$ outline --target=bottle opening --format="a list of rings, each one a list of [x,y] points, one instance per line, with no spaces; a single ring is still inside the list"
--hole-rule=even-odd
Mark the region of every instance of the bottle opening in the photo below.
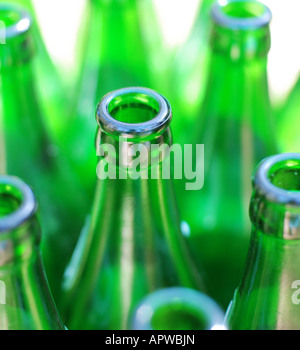
[[[265,10],[264,6],[262,4],[251,1],[241,1],[243,2],[228,3],[225,7],[224,5],[223,10],[224,14],[234,18],[250,18],[259,17],[263,15]]]
[[[204,330],[209,329],[210,325],[205,314],[199,313],[199,311],[195,309],[186,305],[179,299],[175,299],[174,301],[156,310],[153,315],[151,321],[151,326],[153,330]]]
[[[256,175],[254,178],[254,185],[270,200],[280,203],[300,205],[300,153],[284,153],[269,157],[263,160],[258,167]]]
[[[17,227],[27,220],[31,215],[35,213],[36,205],[35,198],[32,191],[29,186],[17,178],[9,176],[0,176],[0,232],[3,232],[11,230]]]
[[[298,160],[291,159],[276,163],[269,171],[268,176],[271,183],[275,186],[284,190],[296,192],[300,192],[300,159]]]
[[[134,92],[118,96],[112,99],[108,106],[108,110],[111,116],[118,121],[125,123],[144,123],[149,121],[155,118],[159,112],[159,102],[152,97],[143,93],[137,92]]]
[[[269,24],[271,20],[272,15],[270,9],[265,5],[257,1],[245,0],[219,0],[214,4],[212,11],[212,16],[215,22],[222,26],[238,29],[243,29],[256,28],[264,26]]]
[[[200,330],[223,329],[224,314],[222,310],[211,298],[204,294],[193,289],[182,287],[170,287],[159,290],[148,295],[141,303],[134,315],[132,327],[135,330]]]
[[[14,25],[15,25],[21,20],[21,16],[20,13],[11,8],[0,8],[0,18],[1,20],[5,25],[7,27]]]
[[[106,95],[97,106],[97,122],[104,131],[110,134],[124,136],[128,138],[143,137],[158,133],[164,130],[169,125],[172,116],[170,104],[163,96],[150,89],[138,87],[130,87],[128,88],[120,89],[112,92]]]
[[[11,187],[3,184],[1,184],[0,187],[0,220],[13,213],[17,210],[18,210],[22,201],[21,194],[22,193],[17,193],[14,188]]]
[[[16,5],[2,4],[4,5],[0,5],[0,14],[1,32],[0,30],[1,37],[3,36],[5,37],[1,39],[8,39],[16,36],[21,34],[29,29],[31,25],[31,19],[28,13],[22,8]]]

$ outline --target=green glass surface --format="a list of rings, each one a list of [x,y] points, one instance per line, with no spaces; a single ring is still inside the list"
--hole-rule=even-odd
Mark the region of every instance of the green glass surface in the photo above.
[[[272,165],[264,175],[264,179],[274,187],[263,190],[258,179],[258,170],[256,171],[253,183],[253,193],[250,204],[250,215],[252,223],[252,230],[251,239],[247,261],[242,280],[236,291],[226,316],[226,323],[230,329],[267,330],[290,330],[299,329],[300,325],[299,310],[299,254],[300,244],[299,235],[300,195],[300,154],[281,154],[281,159],[272,161]]]
[[[64,142],[61,137],[64,133],[64,130],[67,124],[70,111],[70,103],[72,96],[70,88],[59,72],[57,63],[52,58],[48,51],[46,43],[42,34],[42,30],[41,24],[37,15],[36,8],[33,0],[11,0],[7,1],[0,1],[0,5],[11,4],[18,6],[24,9],[30,14],[32,19],[31,34],[34,41],[35,49],[35,54],[32,60],[32,64],[35,74],[39,101],[43,106],[44,112],[44,120],[48,131],[56,142],[56,146],[62,148],[63,152]],[[56,35],[60,35],[56,29],[52,32]]]
[[[0,75],[0,173],[19,176],[31,186],[36,192],[40,206],[41,223],[44,235],[41,247],[50,284],[54,295],[58,299],[60,280],[66,264],[72,252],[84,222],[88,205],[85,193],[81,191],[80,184],[67,159],[62,157],[49,135],[46,127],[44,110],[40,103],[32,61],[34,53],[34,46],[32,42],[30,20],[23,31],[16,32],[6,40],[6,44],[0,46],[0,58],[1,62]],[[28,16],[9,4],[9,12],[4,5],[0,7],[0,20],[5,21],[9,18],[15,18],[17,23],[27,21]],[[7,26],[7,32],[11,27]]]
[[[206,282],[210,295],[226,309],[241,276],[250,238],[249,231],[250,221],[248,215],[248,205],[251,194],[249,179],[256,164],[266,156],[276,153],[273,119],[268,92],[267,69],[267,56],[270,46],[269,20],[265,20],[265,15],[254,17],[248,14],[248,5],[256,7],[263,12],[267,11],[266,7],[258,2],[248,4],[248,1],[238,2],[230,3],[230,17],[225,10],[228,6],[219,4],[214,11],[211,38],[211,59],[208,80],[205,90],[204,102],[198,116],[198,122],[194,126],[195,132],[191,137],[193,144],[204,144],[204,187],[199,190],[186,190],[184,181],[178,181],[177,186],[180,209],[182,218],[190,227],[190,233],[187,238],[196,258],[202,260],[207,276]],[[249,22],[249,17],[255,20]],[[237,14],[234,10],[237,5]],[[216,16],[221,16],[222,20]]]
[[[151,96],[147,89],[132,88],[128,93],[118,90],[111,94],[116,96],[104,107],[109,113],[111,122],[105,126],[101,124],[98,130],[97,145],[113,146],[116,151],[116,155],[98,157],[99,164],[104,162],[103,167],[99,167],[97,186],[90,221],[80,238],[72,259],[66,271],[64,284],[65,304],[61,311],[69,329],[126,329],[131,312],[145,295],[160,288],[171,286],[182,285],[204,291],[202,278],[191,257],[181,232],[172,180],[162,178],[162,164],[166,158],[160,156],[150,165],[132,154],[129,148],[135,145],[146,147],[148,160],[152,155],[150,145],[171,144],[170,130],[166,122],[160,123],[160,131],[156,132],[151,126],[159,112],[160,106],[155,96]],[[103,172],[109,168],[115,172],[115,178],[104,176]],[[105,119],[100,109],[104,101],[98,105],[98,118],[102,124]],[[114,164],[125,152],[129,156],[128,161]],[[128,121],[137,121],[141,119],[139,123],[129,125]],[[134,173],[135,166],[140,170],[139,176]],[[148,130],[145,136],[141,130],[147,126]],[[125,133],[130,142],[124,141]],[[140,165],[133,165],[137,161],[141,161]],[[120,135],[119,127],[124,131]]]
[[[95,180],[96,159],[95,154],[95,124],[94,120],[95,108],[99,100],[108,92],[129,86],[145,86],[151,88],[150,59],[148,55],[147,41],[144,37],[142,18],[141,14],[140,1],[134,0],[127,0],[123,1],[117,0],[93,0],[89,1],[88,24],[86,30],[86,41],[83,46],[83,52],[82,65],[74,98],[74,105],[71,112],[71,120],[69,126],[66,130],[65,136],[69,142],[68,155],[74,162],[73,167],[80,176],[89,194],[93,195]]]
[[[65,327],[62,322],[51,294],[45,273],[44,267],[39,246],[41,235],[39,223],[36,216],[36,206],[33,196],[30,200],[24,196],[23,189],[26,184],[14,177],[0,176],[0,242],[1,246],[0,253],[0,330],[64,330]],[[33,205],[33,211],[23,216],[20,222],[20,211],[21,206],[26,204],[27,207]],[[14,214],[14,219],[8,219]],[[31,192],[29,187],[25,190]]]
[[[203,101],[209,66],[209,41],[211,25],[211,19],[210,14],[212,6],[216,0],[201,0],[199,4],[193,25],[185,42],[177,47],[169,63],[168,69],[170,70],[169,94],[167,96],[173,108],[174,114],[174,119],[172,125],[173,135],[177,143],[190,143],[190,135],[198,118],[198,111]]]

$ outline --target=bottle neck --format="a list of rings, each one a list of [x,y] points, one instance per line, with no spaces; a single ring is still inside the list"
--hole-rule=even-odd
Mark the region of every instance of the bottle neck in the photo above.
[[[90,51],[95,53],[89,56],[96,60],[91,63],[102,71],[98,72],[99,80],[97,87],[97,98],[113,90],[129,86],[148,86],[149,82],[147,62],[147,55],[145,45],[143,38],[142,25],[140,18],[139,2],[135,0],[129,0],[123,1],[116,0],[112,1],[94,1],[91,8],[90,35],[93,39],[90,44]],[[102,64],[100,68],[99,63],[100,55]],[[101,38],[98,37],[101,32]]]
[[[235,63],[245,64],[249,64],[249,65],[255,61],[265,60],[269,52],[271,45],[271,38],[269,25],[266,25],[261,28],[243,28],[235,30],[229,26],[223,26],[216,23],[212,26],[211,39],[211,49],[214,55],[219,55]]]
[[[210,119],[217,115],[220,118],[228,118],[257,124],[263,134],[269,122],[269,117],[271,109],[269,97],[267,77],[267,57],[270,47],[270,32],[269,27],[270,15],[266,8],[258,2],[236,0],[223,6],[218,2],[212,7],[211,54],[211,60],[204,108]]]
[[[292,240],[300,242],[300,209],[299,190],[300,186],[298,178],[299,170],[299,160],[297,154],[290,153],[284,154],[285,153],[272,157],[266,158],[266,160],[258,165],[256,175],[253,179],[253,183],[254,189],[252,199],[250,205],[250,217],[253,224],[257,230],[273,237],[286,241]]]
[[[27,185],[23,185],[20,181],[16,179],[11,180],[7,177],[1,177],[0,182],[0,265],[0,269],[5,269],[20,263],[31,258],[38,250],[38,246],[40,242],[40,228],[35,215],[36,207],[36,203],[31,190]]]
[[[96,145],[97,143],[98,166],[97,171],[98,177],[102,180],[107,178],[114,179],[121,179],[136,180],[140,179],[149,180],[161,180],[163,177],[163,166],[165,163],[165,177],[167,177],[167,171],[170,171],[169,180],[173,174],[172,173],[169,150],[170,151],[172,145],[170,128],[168,128],[160,135],[158,135],[147,141],[139,142],[122,137],[116,138],[104,132],[99,127],[98,131]]]
[[[251,59],[233,59],[231,55],[226,52],[222,52],[213,49],[211,53],[211,60],[210,64],[205,104],[210,104],[211,112],[213,115],[217,114],[221,116],[230,116],[231,118],[250,119],[255,117],[255,112],[269,110],[270,108],[267,74],[267,56],[265,55]],[[219,78],[222,71],[222,79]],[[212,103],[212,98],[216,103]]]
[[[258,57],[233,59],[228,51],[220,51],[213,48],[211,54],[211,58],[205,96],[201,112],[202,116],[202,120],[197,130],[197,134],[202,135],[213,129],[219,132],[217,128],[235,130],[232,139],[240,137],[242,130],[242,143],[252,143],[251,149],[254,149],[254,153],[257,157],[257,161],[266,155],[273,154],[276,147],[274,136],[274,122],[269,93],[267,71],[267,57],[265,54]],[[205,144],[212,143],[210,135],[210,139],[201,141]]]
[[[5,27],[4,33],[5,44],[1,45],[0,56],[0,92],[1,96],[0,113],[0,119],[2,134],[0,155],[1,163],[1,171],[7,173],[20,176],[25,180],[32,184],[32,177],[36,176],[35,168],[34,164],[49,166],[51,149],[47,133],[42,121],[43,117],[43,112],[39,106],[38,95],[36,89],[36,83],[34,75],[33,62],[35,51],[32,34],[32,20],[27,12],[21,7],[14,5],[0,5],[0,17]],[[35,161],[30,162],[33,156]]]
[[[40,253],[39,246],[41,236],[36,214],[37,207],[34,195],[30,187],[26,184],[17,178],[9,176],[0,176],[0,300],[0,328],[21,330],[30,329],[64,329],[51,296],[45,275]]]
[[[31,58],[21,64],[9,66],[2,70],[0,79],[1,107],[1,121],[3,133],[3,142],[4,146],[2,150],[6,154],[1,157],[6,160],[6,169],[9,173],[21,175],[24,169],[28,168],[28,161],[34,154],[35,160],[33,163],[39,162],[39,167],[50,163],[51,151],[50,142],[43,121],[43,112],[40,107],[36,87],[36,83]],[[23,142],[24,136],[26,134],[26,142]],[[20,150],[23,154],[20,158]],[[22,54],[21,47],[18,48]],[[3,46],[10,46],[8,43]],[[17,164],[14,159],[18,159]]]
[[[83,230],[72,259],[66,271],[63,288],[67,291],[66,295],[67,299],[74,297],[75,290],[81,285],[93,286],[99,275],[95,265],[100,266],[104,274],[99,276],[109,283],[105,287],[123,291],[114,295],[115,305],[111,305],[112,315],[118,312],[118,320],[112,321],[110,316],[103,321],[104,327],[116,327],[120,329],[126,329],[131,312],[137,301],[150,292],[168,285],[182,285],[204,291],[204,284],[185,245],[186,243],[180,229],[180,220],[172,180],[163,177],[163,163],[168,158],[153,157],[158,164],[148,166],[148,160],[151,153],[148,146],[152,141],[145,145],[137,143],[139,149],[144,146],[143,151],[148,155],[147,160],[143,155],[138,162],[142,168],[136,165],[137,157],[130,152],[132,145],[117,141],[120,151],[113,155],[113,159],[119,158],[122,151],[130,155],[119,167],[109,159],[101,158],[97,170],[98,178],[92,212],[86,230]],[[91,292],[91,286],[82,290],[79,299],[86,300]],[[168,140],[168,129],[160,136]],[[79,302],[76,306],[79,310],[85,306]],[[75,317],[73,321],[75,327],[80,320]],[[107,302],[106,293],[103,297],[103,306]],[[105,277],[111,273],[112,277],[108,282]],[[115,143],[115,138],[110,138],[110,145]],[[83,276],[83,271],[91,271],[87,276]],[[107,265],[107,258],[111,260],[112,266]],[[117,309],[119,304],[123,305],[121,310]],[[71,312],[68,305],[66,313]],[[85,267],[79,270],[78,266]],[[163,265],[158,265],[158,260]],[[137,282],[139,287],[136,289]]]
[[[34,255],[35,257],[37,252],[40,239],[40,228],[35,218],[29,222],[24,223],[22,226],[6,234],[1,232],[0,243],[0,250],[1,254],[0,263],[0,269],[7,269],[15,264],[19,264],[25,262],[23,261],[30,260]]]
[[[299,285],[300,241],[300,200],[299,191],[300,187],[299,174],[300,154],[280,154],[266,158],[258,165],[253,180],[254,191],[250,205],[250,216],[252,223],[252,235],[243,278],[235,294],[232,305],[229,310],[228,317],[230,328],[257,329],[299,329],[298,304]]]

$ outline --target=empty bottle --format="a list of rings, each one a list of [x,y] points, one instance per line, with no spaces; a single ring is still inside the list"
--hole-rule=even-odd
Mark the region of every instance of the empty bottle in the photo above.
[[[199,108],[202,104],[208,71],[209,55],[209,45],[210,31],[212,23],[210,14],[212,6],[216,0],[201,0],[199,3],[198,11],[195,17],[195,21],[193,25],[186,41],[176,49],[173,60],[169,63],[170,75],[170,88],[171,90],[169,99],[173,108],[175,117],[173,123],[173,134],[178,143],[190,143],[190,135],[198,118],[198,112]]]
[[[106,95],[97,106],[97,120],[99,125],[97,139],[98,164],[97,169],[98,179],[94,202],[91,213],[90,223],[82,233],[72,259],[66,271],[63,286],[65,301],[61,311],[69,329],[126,329],[131,312],[145,295],[160,288],[172,286],[184,286],[205,291],[199,266],[195,267],[180,230],[180,221],[171,177],[172,173],[168,173],[168,149],[171,145],[171,135],[169,126],[172,115],[170,105],[164,97],[150,89],[133,87],[114,91]],[[163,166],[166,170],[163,177]]]
[[[299,310],[300,272],[299,266],[300,232],[300,153],[283,153],[266,158],[258,165],[253,178],[253,192],[250,204],[250,216],[252,224],[251,239],[246,265],[242,279],[234,295],[226,316],[226,323],[229,329],[264,330],[300,330]]]
[[[40,248],[41,232],[37,216],[37,204],[32,190],[28,185],[18,178],[10,176],[0,176],[0,330],[63,330],[65,329],[51,294],[44,269]]]
[[[46,127],[44,110],[40,102],[33,66],[33,62],[35,50],[31,33],[32,27],[31,17],[25,9],[12,5],[0,5],[0,19],[5,25],[5,44],[0,46],[0,173],[12,175],[20,177],[34,189],[40,204],[41,223],[44,234],[44,238],[41,247],[49,281],[53,293],[56,298],[65,265],[70,258],[86,216],[87,212],[87,199],[74,172],[66,158],[62,158],[51,138]]]
[[[208,278],[206,282],[210,294],[225,310],[240,279],[249,243],[249,222],[247,205],[251,195],[251,187],[248,182],[255,165],[266,156],[276,153],[276,146],[272,112],[268,91],[267,70],[267,57],[270,47],[270,34],[269,25],[271,18],[271,11],[258,1],[236,0],[226,2],[220,1],[215,3],[212,10],[211,55],[210,69],[203,103],[197,125],[195,123],[196,134],[192,142],[204,145],[204,187],[199,190],[185,190],[184,183],[180,182],[182,189],[179,193],[181,214],[183,219],[190,227],[189,243],[196,256],[201,257]]]
[[[171,287],[156,291],[145,297],[133,313],[131,323],[131,329],[136,330],[213,330],[226,330],[223,324],[225,315],[223,311],[216,302],[205,294],[189,288],[179,287]]]
[[[35,54],[32,58],[32,64],[36,79],[36,83],[38,87],[37,92],[40,103],[43,107],[45,124],[52,138],[54,138],[57,145],[63,148],[64,144],[62,138],[65,128],[68,124],[67,116],[69,112],[72,95],[70,91],[71,90],[63,76],[59,72],[57,63],[53,59],[48,50],[47,44],[42,32],[42,27],[37,14],[36,7],[33,0],[10,0],[7,4],[21,7],[28,12],[31,18],[31,34],[35,49]],[[53,19],[53,26],[52,35],[59,35],[57,28],[55,26],[55,22]]]

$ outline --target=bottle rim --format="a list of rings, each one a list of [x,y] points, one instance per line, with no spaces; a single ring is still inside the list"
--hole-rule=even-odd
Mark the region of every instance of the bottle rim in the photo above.
[[[174,302],[182,302],[196,311],[199,310],[199,317],[205,320],[207,330],[225,329],[224,322],[224,315],[223,311],[213,299],[203,293],[193,289],[185,287],[167,287],[169,288],[164,288],[151,293],[143,299],[136,309],[133,317],[132,326],[132,330],[153,330],[151,323],[155,312],[161,307],[166,305],[170,305]]]
[[[276,166],[275,165],[284,161],[297,160],[300,162],[300,153],[281,153],[266,158],[261,161],[257,169],[253,178],[253,182],[256,189],[263,193],[268,200],[279,203],[295,205],[300,206],[300,191],[290,191],[279,187],[273,184],[270,180],[268,175],[272,167]]]
[[[169,126],[172,116],[171,106],[165,97],[151,89],[142,87],[126,87],[111,92],[105,95],[97,106],[96,118],[99,126],[107,133],[129,138],[144,137],[154,134],[160,133]],[[155,117],[145,122],[137,123],[129,123],[120,121],[113,117],[109,111],[110,103],[115,99],[129,94],[133,94],[146,96],[153,99],[157,103],[158,109]]]
[[[262,27],[269,25],[272,18],[272,13],[268,6],[258,1],[253,2],[249,0],[217,0],[212,7],[212,18],[214,22],[222,26],[233,29],[245,30],[250,29],[254,29]],[[262,12],[258,15],[251,17],[235,17],[227,14],[224,10],[228,5],[235,3],[251,3],[251,6],[257,6],[261,7]]]
[[[8,187],[11,187],[20,194],[21,198],[21,202],[18,208],[11,213],[7,215],[0,218],[0,233],[9,231],[14,229],[20,226],[32,216],[36,211],[36,201],[35,196],[32,190],[29,185],[28,185],[20,179],[16,177],[12,176],[0,176],[0,195],[3,193],[9,193]],[[2,190],[1,188],[5,188]]]
[[[32,18],[28,12],[22,7],[18,5],[12,4],[1,4],[0,7],[0,11],[8,10],[11,11],[15,12],[18,16],[18,20],[13,24],[6,26],[5,26],[4,30],[0,30],[0,39],[8,39],[19,36],[20,35],[28,31],[32,25]]]

